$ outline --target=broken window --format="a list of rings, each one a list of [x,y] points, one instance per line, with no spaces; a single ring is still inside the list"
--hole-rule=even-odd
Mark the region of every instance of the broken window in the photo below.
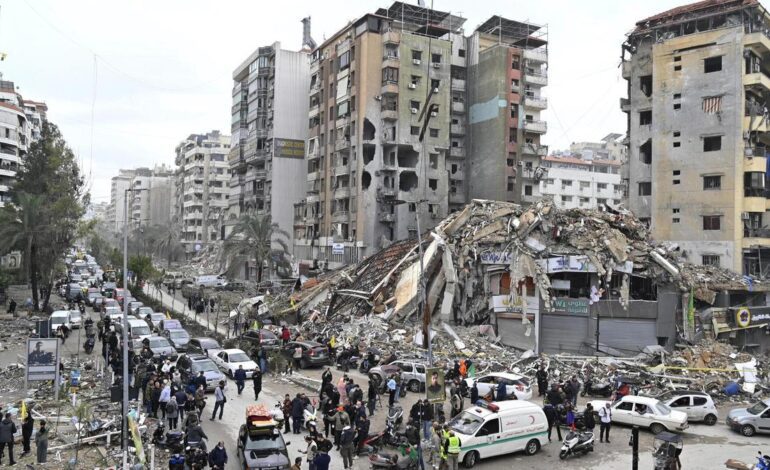
[[[411,88],[415,88],[419,85],[421,78],[420,76],[416,75],[412,75],[410,79]]]
[[[512,57],[512,61],[511,68],[514,70],[519,70],[520,68],[520,56],[516,55],[513,55]]]
[[[652,164],[652,160],[651,149],[652,151],[651,143],[651,139],[649,139],[639,147],[639,157],[642,163],[648,164]]]
[[[506,160],[506,165],[509,167],[513,167],[514,165],[514,159],[510,159],[510,158]]]
[[[721,150],[721,142],[722,136],[709,136],[703,138],[703,151],[706,152],[713,151],[717,151]]]
[[[645,75],[640,77],[640,88],[644,95],[648,97],[652,96],[652,75]]]
[[[436,79],[431,79],[431,88],[434,92],[438,91],[438,90],[440,86],[440,80]]]
[[[721,216],[717,215],[709,215],[707,216],[703,216],[703,230],[720,230],[721,226]]]
[[[532,196],[532,186],[530,185],[525,185],[524,188],[524,195],[527,196]]]
[[[702,264],[705,266],[720,266],[720,255],[706,254],[707,255],[702,255]]]
[[[512,118],[516,118],[518,114],[518,106],[517,104],[512,102],[511,104],[510,102],[510,117]]]
[[[437,190],[438,186],[438,180],[436,179],[429,179],[429,188],[434,191]]]
[[[430,153],[429,156],[429,161],[431,169],[437,169],[438,167],[438,154],[434,153]]]
[[[411,150],[403,150],[398,153],[398,166],[404,168],[413,168],[417,167],[419,156],[418,152]]]
[[[390,59],[396,59],[399,57],[398,52],[398,45],[396,44],[390,44],[390,43],[385,45],[385,58]]]
[[[369,119],[365,117],[363,127],[363,140],[373,140],[375,136],[376,131],[375,127]]]
[[[399,176],[399,190],[404,191],[410,191],[418,187],[418,178],[415,172],[411,171],[403,171]]]
[[[722,70],[722,56],[718,56],[704,59],[704,73],[710,73],[720,71]]]
[[[651,194],[651,182],[641,182],[639,183],[638,184],[638,195],[641,196],[650,196]]]
[[[515,180],[514,177],[508,177],[507,180],[507,191],[513,191],[514,189]]]
[[[639,114],[639,125],[651,125],[652,123],[652,113],[651,109],[646,111],[640,111]]]

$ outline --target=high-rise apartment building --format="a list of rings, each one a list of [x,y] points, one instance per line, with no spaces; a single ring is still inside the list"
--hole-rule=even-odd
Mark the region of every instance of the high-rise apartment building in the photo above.
[[[43,122],[47,120],[47,114],[48,108],[46,103],[29,100],[23,100],[24,110],[30,129],[30,134],[32,141],[38,140],[41,136]]]
[[[228,224],[234,224],[237,216],[244,211],[253,211],[271,216],[272,221],[289,234],[293,234],[293,205],[304,199],[307,166],[304,160],[307,125],[309,77],[309,51],[290,51],[282,49],[277,42],[269,46],[257,48],[233,73],[232,143],[229,156],[231,174]]]
[[[426,230],[446,216],[451,207],[460,207],[466,200],[462,188],[464,183],[465,153],[451,146],[453,141],[464,142],[465,47],[461,27],[466,19],[449,13],[395,1],[389,8],[365,15],[341,29],[313,51],[311,59],[308,121],[309,131],[306,149],[307,177],[306,200],[295,207],[295,256],[301,260],[320,260],[335,266],[355,262],[396,240],[416,236],[418,214],[421,229]]]
[[[766,189],[767,147],[770,142],[770,123],[766,105],[770,90],[770,16],[757,0],[698,1],[639,21],[622,46],[623,54],[622,75],[628,80],[628,97],[621,100],[621,108],[628,114],[629,160],[629,206],[636,215],[650,223],[653,238],[677,243],[691,262],[720,266],[748,274],[765,275],[770,267],[770,233],[764,228],[768,223],[768,193]]]
[[[230,152],[230,137],[215,130],[205,134],[191,134],[176,147],[176,168],[172,210],[172,218],[181,224],[182,242],[189,256],[206,246],[209,242],[223,238],[224,232],[224,223],[229,202],[229,168],[227,156]]]
[[[134,190],[130,200],[130,215],[132,227],[144,227],[162,225],[169,225],[171,216],[171,202],[175,178],[173,170],[163,165],[152,168],[137,168],[130,187]]]
[[[106,220],[114,234],[118,234],[122,233],[125,222],[126,211],[125,210],[125,191],[131,187],[131,183],[137,171],[133,169],[120,169],[119,174],[111,179],[111,184],[110,203],[107,209]]]
[[[547,100],[542,91],[547,84],[548,45],[546,27],[496,16],[492,16],[477,28],[468,39],[468,124],[469,138],[466,146],[469,150],[468,168],[469,196],[475,198],[531,203],[539,199],[539,182],[546,173],[541,161],[548,153],[548,148],[541,144],[542,137],[547,131],[547,124],[540,113],[547,108]]]
[[[587,154],[582,158],[574,156],[548,156],[541,159],[540,164],[546,172],[546,176],[539,181],[539,192],[543,197],[547,196],[552,198],[557,207],[564,208],[594,208],[609,204],[620,205],[623,199],[623,189],[620,172],[621,162],[616,160],[600,159]]]
[[[11,200],[11,193],[19,169],[24,163],[24,159],[28,150],[28,146],[31,142],[31,127],[24,109],[24,99],[16,91],[14,82],[8,81],[0,81],[0,207]]]

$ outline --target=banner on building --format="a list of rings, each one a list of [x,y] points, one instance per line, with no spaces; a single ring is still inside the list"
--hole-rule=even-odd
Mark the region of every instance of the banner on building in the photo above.
[[[280,158],[297,158],[304,159],[305,155],[305,144],[304,140],[284,139],[274,138],[274,150],[275,148],[274,156]]]
[[[332,246],[332,255],[344,255],[345,250],[343,249],[345,248],[343,243],[333,243]]]

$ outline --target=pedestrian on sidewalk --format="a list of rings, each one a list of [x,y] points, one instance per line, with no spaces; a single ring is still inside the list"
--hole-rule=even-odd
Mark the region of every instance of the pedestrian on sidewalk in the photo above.
[[[224,406],[226,402],[226,398],[224,392],[225,381],[220,381],[219,384],[215,390],[215,404],[212,415],[211,420],[214,420],[218,409],[219,411],[219,420],[222,420]]]
[[[210,452],[209,457],[209,463],[212,469],[213,470],[224,470],[225,467],[228,461],[227,453],[223,441],[219,441],[216,447]]]
[[[254,390],[255,400],[258,400],[262,389],[262,376],[261,372],[259,368],[258,368],[253,371],[252,375],[252,379]]]
[[[305,437],[305,441],[307,445],[306,450],[300,450],[300,452],[306,455],[306,460],[308,463],[309,470],[315,470],[314,460],[318,452],[318,448],[317,444],[312,437],[309,435]]]
[[[15,423],[13,422],[11,413],[6,413],[4,418],[0,423],[0,464],[4,453],[4,448],[8,447],[9,465],[13,466],[15,463],[13,452],[14,440],[14,436],[17,431]]]
[[[36,463],[46,463],[47,459],[48,439],[48,430],[46,427],[46,421],[41,419],[40,423],[40,427],[37,433],[35,438],[36,448]]]
[[[239,364],[239,368],[234,372],[234,378],[236,382],[237,390],[237,394],[240,396],[245,386],[246,372],[243,368],[243,366]],[[255,370],[252,374],[256,374]],[[256,396],[255,399],[259,399]]]

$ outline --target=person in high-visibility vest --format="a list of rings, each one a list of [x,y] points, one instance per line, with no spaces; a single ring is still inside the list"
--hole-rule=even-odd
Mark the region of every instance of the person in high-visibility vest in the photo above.
[[[439,467],[440,470],[445,470],[448,468],[447,453],[447,449],[446,444],[449,437],[449,426],[445,423],[441,432],[441,440],[440,453],[441,461]]]
[[[444,449],[447,456],[447,463],[449,470],[458,470],[458,463],[459,455],[461,448],[461,442],[459,437],[455,436],[454,431],[450,429],[449,436],[446,440],[444,445]]]

